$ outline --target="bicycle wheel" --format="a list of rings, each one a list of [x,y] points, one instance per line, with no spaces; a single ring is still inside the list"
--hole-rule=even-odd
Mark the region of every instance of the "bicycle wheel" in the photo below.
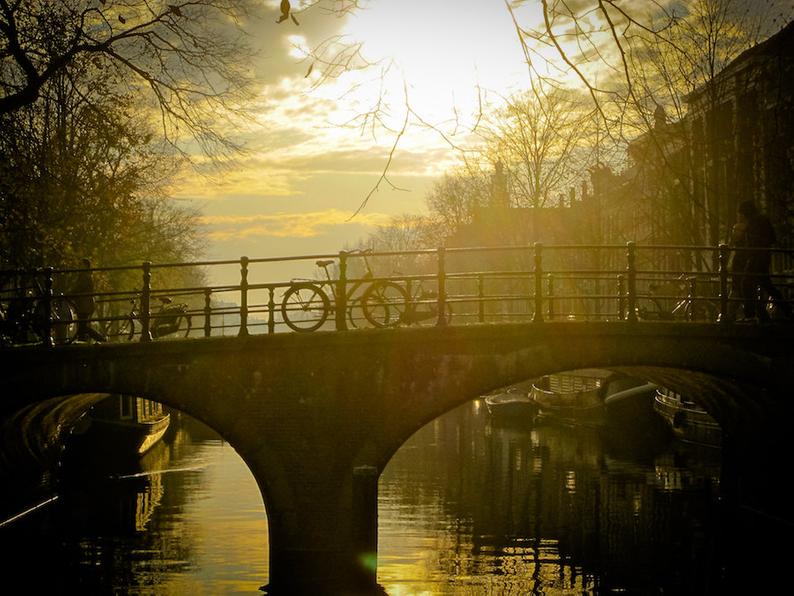
[[[707,299],[696,299],[693,301],[687,301],[685,310],[686,320],[699,321],[716,322],[719,314],[719,307],[713,302]]]
[[[116,334],[118,338],[124,338],[125,336],[128,341],[132,340],[135,333],[135,325],[134,318],[131,314],[128,317],[119,323],[117,334]]]
[[[76,309],[67,299],[61,296],[55,296],[50,299],[51,335],[56,345],[61,345],[71,343],[77,335],[78,327]],[[46,336],[46,304],[45,300],[38,300],[34,306],[35,318],[34,331],[43,341]]]
[[[319,329],[325,322],[329,316],[330,304],[328,297],[320,287],[311,283],[299,283],[291,286],[284,294],[281,307],[283,321],[293,330],[299,332],[310,332]]]
[[[354,329],[371,328],[372,326],[367,320],[364,315],[362,302],[359,298],[349,301],[347,308],[347,317],[349,328]]]
[[[438,318],[437,297],[434,292],[431,298],[432,302],[427,302],[428,297],[423,297],[421,302],[414,300],[412,303],[412,307],[406,314],[403,322],[410,325],[425,326],[438,326]],[[448,326],[452,316],[452,306],[449,302],[445,302],[445,321]]]
[[[401,286],[393,282],[383,281],[373,283],[362,295],[361,302],[364,315],[367,321],[376,327],[393,327],[404,321],[409,302],[407,293]]]

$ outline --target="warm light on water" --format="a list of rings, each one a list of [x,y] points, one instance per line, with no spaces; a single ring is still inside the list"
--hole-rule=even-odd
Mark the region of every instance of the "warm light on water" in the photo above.
[[[709,522],[709,504],[718,484],[719,462],[717,450],[698,453],[666,444],[643,455],[612,449],[597,432],[544,426],[531,428],[502,427],[491,422],[487,409],[470,404],[429,424],[406,443],[384,471],[379,486],[379,536],[378,581],[389,595],[482,594],[592,594],[626,590],[633,593],[681,593],[682,586],[704,586],[708,579],[708,542],[702,535]],[[2,530],[5,544],[17,545],[7,558],[10,582],[26,583],[46,568],[49,583],[85,593],[190,594],[257,594],[268,577],[267,520],[260,495],[252,475],[234,450],[198,424],[182,419],[180,427],[142,461],[141,469],[123,474],[70,477],[58,501]]]

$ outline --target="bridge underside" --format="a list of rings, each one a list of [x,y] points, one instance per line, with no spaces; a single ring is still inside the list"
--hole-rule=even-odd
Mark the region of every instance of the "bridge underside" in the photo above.
[[[220,433],[246,461],[261,489],[269,517],[271,586],[287,593],[300,593],[302,582],[314,586],[334,581],[375,589],[375,569],[365,564],[376,551],[377,477],[393,454],[415,431],[434,418],[493,389],[554,372],[586,368],[612,368],[668,387],[699,400],[731,436],[746,437],[788,408],[784,393],[790,386],[792,330],[787,328],[720,327],[715,325],[580,323],[546,323],[538,325],[491,325],[440,329],[384,330],[192,340],[143,344],[120,344],[5,352],[1,367],[4,417],[33,407],[77,413],[92,403],[90,396],[45,403],[53,396],[124,392],[154,399],[199,419]]]

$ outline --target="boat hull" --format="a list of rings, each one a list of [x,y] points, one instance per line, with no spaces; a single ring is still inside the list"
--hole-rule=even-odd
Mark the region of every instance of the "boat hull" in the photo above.
[[[504,422],[513,421],[530,421],[534,419],[537,409],[533,401],[526,394],[517,394],[506,393],[485,396],[484,400],[489,413],[493,419]]]
[[[103,453],[111,455],[115,458],[138,458],[149,450],[162,439],[169,427],[171,414],[163,411],[161,404],[139,397],[114,393],[95,405],[82,419],[72,431],[71,445],[76,449],[91,451],[98,457]]]
[[[131,454],[138,456],[144,454],[160,440],[167,430],[170,422],[170,414],[164,414],[159,419],[143,422],[134,422],[96,418],[91,420],[88,429],[83,435],[84,439],[115,452]]]
[[[706,412],[700,408],[683,401],[679,398],[657,391],[654,401],[654,409],[667,423],[675,437],[684,442],[713,447],[721,447],[722,431],[718,423]]]

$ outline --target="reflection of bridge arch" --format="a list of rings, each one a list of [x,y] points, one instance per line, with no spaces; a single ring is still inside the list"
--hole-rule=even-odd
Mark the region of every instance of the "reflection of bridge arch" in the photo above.
[[[13,411],[55,395],[124,392],[150,398],[191,415],[217,431],[241,455],[259,484],[269,518],[271,584],[292,587],[299,580],[326,582],[333,578],[361,575],[365,582],[374,582],[373,570],[358,567],[359,554],[376,549],[372,510],[377,507],[377,474],[356,474],[353,470],[382,470],[394,452],[424,423],[492,389],[554,372],[586,368],[617,369],[696,397],[730,432],[742,432],[741,421],[760,420],[778,404],[773,399],[788,383],[794,329],[664,323],[544,323],[286,335],[230,338],[5,351],[0,366],[4,412]]]

